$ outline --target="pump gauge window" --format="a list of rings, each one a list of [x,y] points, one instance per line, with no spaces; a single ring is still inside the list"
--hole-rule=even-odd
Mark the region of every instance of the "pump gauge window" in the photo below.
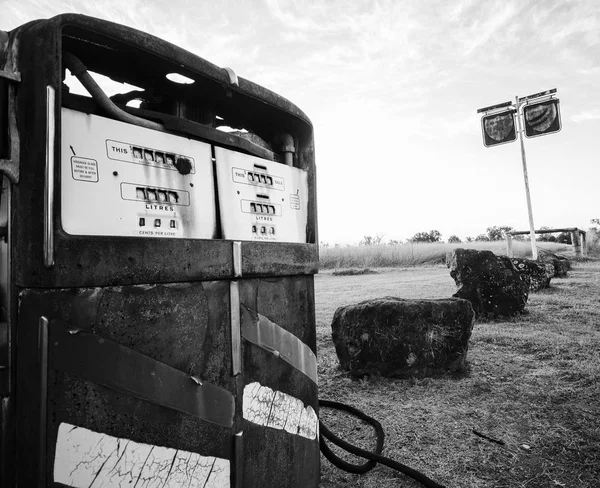
[[[528,137],[534,137],[560,131],[561,127],[559,104],[559,99],[554,99],[543,102],[527,105],[523,108],[524,121],[525,127],[525,135]]]
[[[508,143],[516,140],[515,119],[515,109],[511,109],[502,112],[483,116],[482,119],[483,144],[487,147]]]

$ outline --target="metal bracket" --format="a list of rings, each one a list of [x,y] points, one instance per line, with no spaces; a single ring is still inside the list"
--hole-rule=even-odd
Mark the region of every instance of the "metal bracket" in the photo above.
[[[46,124],[46,172],[44,192],[44,264],[48,269],[54,265],[54,176],[55,155],[54,153],[55,145],[55,126],[56,122],[55,111],[55,89],[51,86],[47,86]]]
[[[231,68],[226,67],[224,68],[223,68],[227,73],[229,77],[229,81],[231,85],[239,86],[239,81],[237,75],[233,69]]]
[[[244,453],[244,444],[243,431],[240,431],[234,435],[234,452],[233,456],[234,474],[232,482],[232,488],[243,488],[243,475]]]
[[[241,330],[240,307],[239,285],[237,281],[230,281],[230,303],[231,325],[231,342],[232,364],[232,376],[240,375],[242,366],[241,351]]]
[[[222,69],[227,73],[229,80],[229,85],[233,85],[234,86],[239,87],[239,81],[237,75],[233,69],[226,67]],[[233,96],[233,93],[229,86],[225,85],[223,85],[227,97],[230,98]]]
[[[237,278],[242,277],[242,248],[241,250],[242,245],[241,241],[233,241],[233,259],[234,277]]]
[[[241,303],[241,334],[244,339],[281,359],[304,374],[316,384],[318,381],[316,356],[310,348],[297,337],[277,324],[271,321],[266,317],[249,309]]]
[[[40,410],[39,415],[39,446],[38,460],[39,458],[38,476],[39,486],[46,486],[46,460],[47,452],[46,439],[47,430],[48,380],[49,327],[49,321],[47,317],[41,316],[38,322],[38,349],[39,373],[40,388],[39,393]]]

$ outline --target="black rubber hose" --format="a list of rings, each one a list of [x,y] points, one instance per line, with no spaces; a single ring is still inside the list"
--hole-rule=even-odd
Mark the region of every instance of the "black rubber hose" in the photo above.
[[[369,471],[375,467],[377,463],[373,461],[358,465],[345,461],[333,453],[322,438],[325,438],[342,448],[348,451],[347,445],[352,446],[336,436],[320,421],[320,448],[326,458],[337,467],[351,473],[363,474]],[[374,427],[376,436],[376,446],[374,452],[378,454],[382,453],[385,436],[382,426],[378,421],[355,408],[338,402],[323,400],[319,400],[319,406],[326,407],[346,411],[363,420]]]
[[[364,473],[372,469],[375,465],[378,462],[398,471],[414,479],[427,488],[445,488],[444,486],[429,478],[422,473],[391,459],[382,456],[384,434],[380,423],[353,407],[337,402],[325,400],[319,400],[320,407],[327,407],[347,411],[371,424],[376,429],[377,441],[375,452],[365,450],[351,444],[338,437],[326,428],[321,421],[319,422],[320,434],[320,448],[326,458],[336,466],[347,471],[355,473]],[[356,465],[349,463],[336,456],[326,444],[325,438],[342,448],[351,453],[370,460],[368,464]]]

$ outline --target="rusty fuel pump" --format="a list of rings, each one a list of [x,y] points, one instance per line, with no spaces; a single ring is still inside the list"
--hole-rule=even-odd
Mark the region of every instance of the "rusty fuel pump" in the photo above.
[[[69,14],[28,23],[0,36],[0,170],[3,174],[0,207],[0,486],[108,486],[317,487],[319,482],[319,440],[313,276],[318,268],[315,174],[312,124],[302,110],[278,95],[171,44],[137,30],[82,15]],[[135,87],[124,93],[108,93],[95,73]],[[76,78],[83,87],[79,94],[66,82]]]

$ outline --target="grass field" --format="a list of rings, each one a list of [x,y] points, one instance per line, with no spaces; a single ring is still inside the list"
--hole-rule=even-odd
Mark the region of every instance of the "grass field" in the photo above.
[[[330,325],[334,311],[340,306],[386,295],[408,298],[440,298],[452,296],[455,286],[444,265],[377,270],[378,274],[353,276],[334,276],[331,271],[323,271],[315,278],[320,397],[354,405],[380,421],[387,433],[383,454],[418,470],[450,488],[493,488],[600,487],[600,259],[575,262],[568,278],[553,279],[550,289],[530,295],[526,314],[512,320],[476,322],[470,342],[467,371],[460,375],[425,379],[397,380],[375,377],[354,381],[340,369],[332,342]],[[338,470],[322,457],[321,488],[344,487],[382,488],[423,486],[403,475],[381,465],[365,475],[354,475]],[[372,431],[354,419],[323,409],[320,417],[332,430],[351,442],[366,447],[372,447]],[[505,444],[497,444],[474,434],[473,429]]]
[[[331,269],[355,267],[397,267],[441,263],[445,262],[445,256],[447,252],[459,247],[468,249],[491,250],[497,254],[506,254],[506,246],[504,241],[486,242],[478,242],[453,244],[443,243],[410,243],[395,245],[352,246],[328,247],[320,247],[320,269]],[[514,241],[513,242],[514,257],[531,257],[531,251],[530,242]],[[570,245],[559,244],[547,242],[537,242],[537,248],[562,253],[571,249]]]

